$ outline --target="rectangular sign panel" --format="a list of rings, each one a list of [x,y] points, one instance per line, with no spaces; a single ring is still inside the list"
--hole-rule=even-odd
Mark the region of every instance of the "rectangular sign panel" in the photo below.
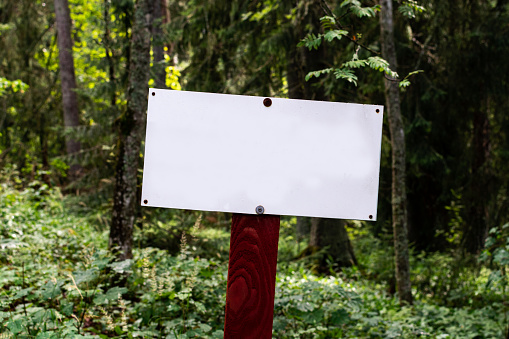
[[[261,97],[150,89],[149,94],[142,195],[142,205],[158,207],[253,214],[257,213],[367,220],[376,220],[383,114],[382,106]]]

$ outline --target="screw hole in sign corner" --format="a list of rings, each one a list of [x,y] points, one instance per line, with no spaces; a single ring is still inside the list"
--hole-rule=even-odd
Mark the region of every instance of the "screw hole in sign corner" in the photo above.
[[[143,202],[144,204],[148,204],[148,200],[146,198]]]
[[[152,92],[152,96],[155,96],[155,92]]]
[[[380,111],[380,109],[376,109],[376,113],[379,113]]]

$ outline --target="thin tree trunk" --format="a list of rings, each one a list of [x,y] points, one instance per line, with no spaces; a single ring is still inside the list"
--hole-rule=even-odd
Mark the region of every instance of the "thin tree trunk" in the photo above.
[[[110,101],[112,107],[116,105],[116,83],[115,70],[113,56],[113,52],[111,48],[110,27],[109,29],[110,15],[110,0],[104,0],[104,40],[103,45],[105,49],[106,58],[108,63],[109,78],[109,82],[111,85],[109,89],[111,93]]]
[[[391,138],[392,158],[392,220],[394,236],[396,276],[397,288],[399,295],[400,303],[405,303],[412,304],[408,242],[408,234],[406,200],[405,136],[403,122],[400,107],[399,87],[397,82],[385,79],[385,93]],[[395,48],[393,26],[393,13],[392,0],[381,0],[381,14],[380,18],[381,30],[382,55],[389,63],[391,68],[397,70],[396,48]]]
[[[42,177],[43,182],[50,186],[51,186],[51,183],[49,175],[47,173],[49,170],[48,145],[48,141],[46,127],[46,121],[44,113],[40,113],[39,124],[39,139],[41,151],[41,158],[42,168],[43,172]]]
[[[154,1],[153,14],[154,21],[153,28],[153,75],[155,80],[155,84],[157,88],[166,88],[166,76],[164,60],[164,37],[162,25],[163,25],[165,18],[163,5],[163,1],[165,2],[165,0],[156,0]]]
[[[66,129],[73,128],[79,126],[79,111],[76,91],[77,87],[76,85],[74,65],[72,53],[73,42],[71,38],[71,21],[68,0],[55,0],[54,3],[57,27],[57,42],[59,50],[59,61],[63,103],[64,123]],[[80,142],[70,135],[66,135],[66,150],[68,155],[75,155],[80,152],[81,147]],[[81,168],[78,164],[73,164],[70,169],[70,175],[72,179],[77,175]]]
[[[137,199],[138,173],[142,135],[146,120],[148,84],[150,72],[151,7],[152,0],[138,0],[135,7],[135,14],[132,32],[130,68],[127,104],[126,111],[120,120],[116,176],[112,222],[110,230],[109,247],[116,252],[118,260],[132,259],[133,230],[138,203]]]
[[[467,200],[468,202],[468,218],[465,232],[462,239],[464,249],[471,254],[478,254],[484,247],[485,240],[488,234],[488,220],[489,216],[487,203],[490,195],[490,176],[488,162],[490,155],[490,144],[489,121],[488,114],[489,106],[487,103],[485,106],[476,110],[473,115],[473,158],[471,166],[471,178]]]
[[[305,86],[304,81],[305,76],[303,66],[302,54],[300,50],[297,49],[297,43],[293,43],[288,51],[287,62],[287,72],[288,94],[289,98],[298,99],[304,99],[305,96],[304,91]],[[297,217],[296,230],[299,242],[304,238],[309,237],[310,227],[310,218],[304,217]],[[299,28],[294,29],[295,35],[294,40],[297,40],[299,36],[303,34]]]

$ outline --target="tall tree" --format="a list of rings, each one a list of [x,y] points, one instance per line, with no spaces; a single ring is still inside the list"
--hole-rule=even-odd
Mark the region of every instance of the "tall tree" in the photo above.
[[[132,32],[128,89],[126,110],[119,120],[119,134],[113,210],[109,241],[110,248],[117,251],[117,259],[123,260],[132,258],[133,230],[137,206],[138,171],[143,128],[146,121],[148,83],[150,76],[150,51],[152,16],[151,0],[138,0],[135,6],[134,20]]]
[[[79,124],[79,113],[76,89],[77,89],[75,75],[74,62],[72,53],[73,43],[71,36],[71,21],[68,0],[55,0],[54,2],[56,21],[57,25],[60,73],[62,93],[62,101],[65,127],[68,129],[76,128]],[[80,142],[74,137],[69,134],[66,137],[66,150],[68,155],[75,155],[80,151],[81,147]],[[77,164],[71,165],[71,178],[76,176],[81,167]]]
[[[410,279],[409,254],[408,247],[408,233],[406,199],[406,174],[405,135],[403,121],[401,113],[399,91],[398,83],[389,78],[384,80],[386,101],[391,139],[392,159],[392,221],[394,237],[396,272],[396,279],[400,302],[404,302],[412,304],[412,299]],[[391,69],[396,70],[398,66],[397,64],[396,51],[394,39],[394,29],[392,0],[381,0],[381,12],[380,19],[382,54],[385,60],[389,62]]]

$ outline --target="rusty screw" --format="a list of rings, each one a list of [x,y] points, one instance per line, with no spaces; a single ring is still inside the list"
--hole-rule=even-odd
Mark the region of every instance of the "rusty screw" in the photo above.
[[[265,98],[263,101],[264,106],[269,107],[272,105],[272,100],[269,98]]]
[[[152,92],[152,96],[155,96],[155,92]]]
[[[369,215],[369,219],[373,219],[373,215]]]
[[[143,204],[148,204],[148,200],[145,199],[143,202],[145,203]]]
[[[376,109],[376,113],[379,113],[381,111],[378,109]]]

